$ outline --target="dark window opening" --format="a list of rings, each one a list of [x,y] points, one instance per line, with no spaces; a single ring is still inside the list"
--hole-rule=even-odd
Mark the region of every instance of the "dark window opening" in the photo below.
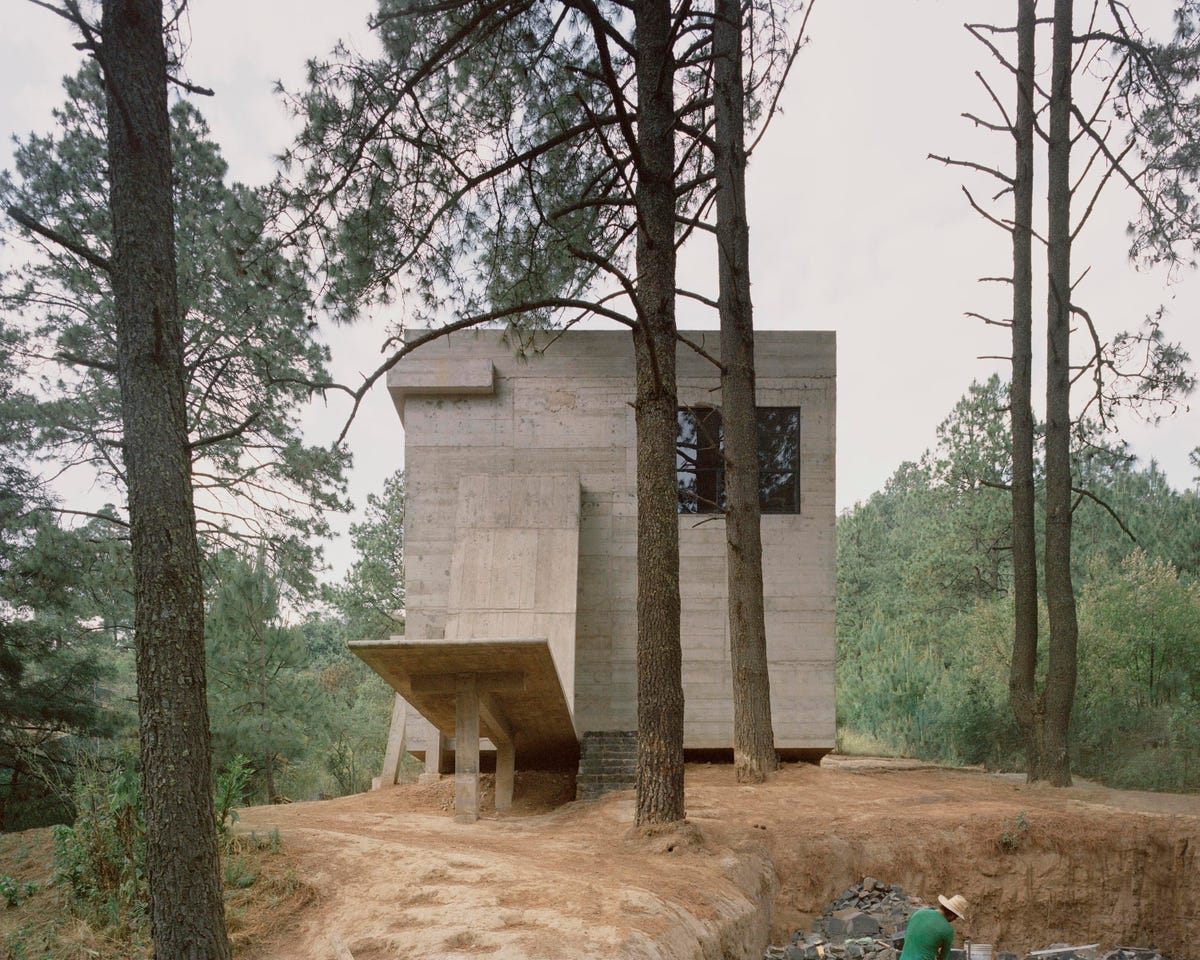
[[[711,407],[680,408],[677,412],[677,488],[679,511],[686,513],[717,513],[724,509],[724,470],[721,450],[723,441],[722,420],[719,409]]]
[[[796,407],[758,407],[757,414],[760,510],[764,513],[799,514],[800,508],[800,409]]]
[[[725,507],[724,466],[722,453],[723,429],[720,409],[712,407],[682,407],[677,412],[677,491],[679,512],[703,514],[721,513]],[[766,514],[799,514],[800,507],[800,409],[796,407],[758,407],[757,418],[760,493],[760,510]]]

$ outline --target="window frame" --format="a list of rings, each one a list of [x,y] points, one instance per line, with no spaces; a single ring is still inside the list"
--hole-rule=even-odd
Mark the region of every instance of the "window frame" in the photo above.
[[[725,514],[725,495],[723,441],[723,415],[720,407],[712,404],[681,405],[677,407],[676,461],[677,510],[679,514],[713,516]],[[802,515],[801,459],[802,409],[799,405],[764,405],[755,407],[757,431],[756,447],[759,459],[759,502],[762,515]],[[766,466],[768,458],[764,456],[764,418],[781,415],[791,415],[795,426],[785,434],[795,444],[785,468]],[[774,503],[766,497],[772,491],[764,486],[764,478],[790,479],[779,487],[791,492],[785,502]],[[708,434],[709,445],[701,449],[701,430]],[[712,421],[716,423],[716,446],[711,445]],[[685,436],[685,420],[690,420],[690,435]],[[683,479],[689,475],[693,478],[690,484]],[[776,465],[781,462],[775,454]]]

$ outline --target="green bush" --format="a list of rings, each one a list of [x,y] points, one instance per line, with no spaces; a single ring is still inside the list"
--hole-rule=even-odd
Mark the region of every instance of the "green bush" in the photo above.
[[[99,928],[113,928],[124,933],[144,927],[149,901],[146,873],[145,827],[142,813],[137,771],[131,757],[127,756],[107,778],[94,773],[84,778],[79,787],[76,804],[78,813],[73,827],[59,825],[52,828],[54,867],[53,883],[65,891],[69,903],[75,912]]]
[[[219,838],[227,849],[229,844],[232,825],[237,822],[238,816],[235,807],[243,805],[254,774],[249,759],[242,755],[237,755],[228,762],[218,776],[214,798],[214,815]]]
[[[0,875],[0,895],[4,900],[7,908],[14,908],[18,906],[26,899],[37,891],[37,884],[30,882],[22,883],[7,875]]]
[[[107,930],[119,937],[144,937],[149,907],[149,894],[146,871],[146,842],[137,768],[132,756],[127,754],[111,772],[94,771],[80,781],[76,803],[78,815],[73,826],[58,825],[52,829],[54,866],[53,884],[63,890],[70,909],[98,930]],[[231,828],[237,817],[235,807],[243,802],[252,773],[248,759],[239,756],[230,761],[217,777],[214,805],[218,835],[227,854],[232,846]],[[256,879],[240,862],[229,868],[227,857],[226,882],[233,887],[246,887]],[[7,895],[0,877],[0,895]],[[278,846],[277,835],[271,842]]]
[[[1200,604],[1200,586],[1182,579],[1173,565],[1135,549],[1117,568],[1105,562],[1094,564],[1079,602],[1080,644],[1080,684],[1071,725],[1076,743],[1075,767],[1078,772],[1117,787],[1187,792],[1200,789]]]

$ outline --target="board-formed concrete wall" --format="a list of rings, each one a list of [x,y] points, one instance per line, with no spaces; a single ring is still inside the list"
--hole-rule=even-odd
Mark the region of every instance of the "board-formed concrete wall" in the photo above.
[[[636,727],[636,485],[633,350],[628,331],[574,331],[554,336],[543,354],[519,360],[494,330],[454,334],[425,345],[401,361],[388,377],[389,388],[404,423],[407,484],[405,553],[408,638],[434,638],[446,636],[460,478],[482,475],[519,478],[540,475],[578,475],[580,491],[574,675],[563,679],[579,736],[590,730],[630,730]],[[832,749],[834,739],[835,465],[835,335],[831,332],[757,331],[756,336],[757,404],[801,409],[801,513],[762,516],[766,621],[776,745],[784,755],[811,755]],[[732,734],[724,523],[721,517],[681,514],[680,528],[685,747],[692,750],[729,750]],[[681,343],[678,352],[678,394],[681,405],[720,405],[719,375],[709,360]],[[715,331],[683,334],[716,358],[720,339]]]

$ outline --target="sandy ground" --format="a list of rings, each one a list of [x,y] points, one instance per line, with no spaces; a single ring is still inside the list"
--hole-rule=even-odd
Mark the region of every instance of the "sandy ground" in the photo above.
[[[826,760],[822,766],[788,765],[765,786],[738,786],[728,766],[689,765],[686,778],[687,826],[649,839],[632,837],[633,794],[615,794],[593,803],[573,803],[569,776],[518,772],[513,811],[497,817],[484,781],[484,817],[474,825],[456,824],[452,818],[453,778],[434,784],[406,785],[337,800],[244,810],[239,829],[263,834],[278,826],[284,847],[313,900],[286,917],[246,954],[264,960],[326,960],[343,947],[357,960],[495,958],[757,958],[754,942],[784,942],[842,891],[866,875],[899,885],[929,902],[939,893],[963,893],[977,908],[960,935],[1016,952],[1062,943],[1155,946],[1177,960],[1200,960],[1200,797],[1121,792],[1086,784],[1063,790],[1027,785],[1020,778],[935,768],[907,761]]]

